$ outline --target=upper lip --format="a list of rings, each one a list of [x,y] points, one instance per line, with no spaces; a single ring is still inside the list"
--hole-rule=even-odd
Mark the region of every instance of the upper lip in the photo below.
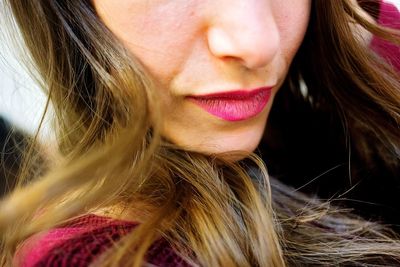
[[[251,89],[242,89],[230,91],[226,91],[207,94],[201,95],[192,95],[188,96],[191,98],[206,99],[212,100],[213,99],[242,99],[251,98],[257,95],[261,92],[266,90],[270,90],[274,87],[272,86],[264,86],[266,87],[262,87]]]

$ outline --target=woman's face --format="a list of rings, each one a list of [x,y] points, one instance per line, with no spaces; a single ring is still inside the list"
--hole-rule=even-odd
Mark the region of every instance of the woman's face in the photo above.
[[[163,136],[176,144],[197,151],[207,153],[216,153],[237,150],[251,152],[256,148],[262,136],[273,100],[287,73],[290,64],[303,39],[308,24],[311,0],[117,0],[92,0],[99,15],[105,24],[143,64],[154,78],[162,100],[163,122]]]

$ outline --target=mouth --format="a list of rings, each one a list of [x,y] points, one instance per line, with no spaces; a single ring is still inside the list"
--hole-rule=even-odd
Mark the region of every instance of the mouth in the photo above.
[[[216,93],[205,95],[193,96],[189,96],[186,98],[210,114],[227,121],[241,121],[249,119],[256,116],[263,111],[268,102],[271,97],[271,92],[273,87],[263,87],[253,90],[241,90],[228,92]]]

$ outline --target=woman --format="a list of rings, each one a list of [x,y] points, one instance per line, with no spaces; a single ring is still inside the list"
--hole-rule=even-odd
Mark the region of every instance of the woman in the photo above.
[[[116,2],[104,0],[82,1],[31,1],[7,1],[14,14],[38,71],[56,111],[59,147],[65,159],[45,176],[15,191],[1,205],[0,226],[3,232],[3,263],[24,266],[140,266],[145,262],[158,266],[394,266],[400,262],[400,240],[390,230],[378,224],[366,221],[300,193],[268,177],[262,160],[253,153],[263,136],[268,114],[278,90],[299,91],[303,80],[308,90],[304,93],[316,107],[326,107],[343,119],[343,127],[353,134],[362,133],[361,145],[372,132],[379,138],[373,140],[382,150],[380,158],[386,161],[389,154],[398,158],[399,78],[395,69],[372,51],[353,33],[355,22],[374,34],[399,44],[397,37],[364,17],[350,1],[332,0],[198,1],[194,0],[152,1],[127,0]]]

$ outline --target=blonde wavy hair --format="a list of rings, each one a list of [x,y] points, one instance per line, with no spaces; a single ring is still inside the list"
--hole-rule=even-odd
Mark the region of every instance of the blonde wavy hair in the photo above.
[[[382,225],[363,220],[331,205],[300,193],[269,177],[262,159],[253,153],[240,162],[230,162],[229,155],[205,155],[176,146],[163,139],[160,134],[160,122],[162,118],[152,80],[146,71],[102,23],[89,1],[41,0],[37,1],[5,0],[5,7],[14,14],[9,23],[22,33],[24,44],[29,50],[29,59],[37,71],[36,78],[54,106],[58,146],[62,159],[43,175],[36,175],[30,170],[37,170],[27,152],[26,163],[22,169],[18,187],[0,204],[0,229],[2,236],[1,265],[11,265],[13,256],[19,244],[31,235],[64,223],[70,219],[88,213],[103,213],[118,219],[128,214],[141,224],[110,249],[98,263],[102,266],[141,266],[145,260],[146,251],[158,238],[163,237],[189,262],[196,266],[384,266],[400,264],[400,238]],[[307,85],[311,96],[332,102],[340,113],[347,128],[352,130],[354,122],[363,119],[363,129],[375,133],[390,152],[398,158],[396,152],[400,145],[398,126],[400,111],[399,76],[390,66],[359,42],[352,32],[351,24],[357,23],[372,33],[400,44],[395,34],[366,20],[348,0],[314,0],[308,33],[288,75],[286,84],[293,90],[298,90],[301,78]]]

